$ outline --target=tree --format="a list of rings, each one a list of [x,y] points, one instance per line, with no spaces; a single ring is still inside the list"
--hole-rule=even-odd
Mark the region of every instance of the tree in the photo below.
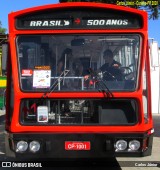
[[[158,10],[158,5],[157,7],[151,8],[151,13],[149,17],[149,19],[154,19],[152,20],[157,19],[158,19],[160,14],[160,12]]]
[[[5,34],[7,30],[6,28],[2,28],[2,24],[0,20],[0,34]]]
[[[149,19],[153,19],[154,20],[159,18],[160,14],[159,10],[160,8],[160,0],[59,0],[60,3],[65,2],[98,2],[112,4],[121,5],[130,7],[138,9],[142,9],[147,11],[149,15]]]

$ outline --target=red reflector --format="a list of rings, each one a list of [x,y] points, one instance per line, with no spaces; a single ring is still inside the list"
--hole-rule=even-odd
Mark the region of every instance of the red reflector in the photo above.
[[[154,133],[154,129],[152,129],[148,131],[147,134],[150,135]]]
[[[66,141],[65,144],[65,150],[90,150],[90,142],[87,141],[83,142],[79,141]]]
[[[143,140],[143,151],[145,151],[146,150],[148,146],[147,147],[148,143],[147,145],[148,141],[148,139],[147,138]]]

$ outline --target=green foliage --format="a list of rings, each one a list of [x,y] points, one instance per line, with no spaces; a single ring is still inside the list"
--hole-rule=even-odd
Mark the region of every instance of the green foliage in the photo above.
[[[159,19],[160,13],[158,9],[158,5],[157,7],[155,7],[151,9],[151,13],[149,17],[149,19],[154,19],[152,20]]]
[[[6,28],[2,28],[2,24],[0,20],[0,34],[5,34],[7,30]]]
[[[118,5],[127,6],[133,8],[146,10],[147,11],[149,15],[149,19],[153,19],[154,20],[159,18],[160,14],[159,10],[160,8],[160,0],[59,0],[60,3],[65,2],[97,2],[110,4],[114,4]]]

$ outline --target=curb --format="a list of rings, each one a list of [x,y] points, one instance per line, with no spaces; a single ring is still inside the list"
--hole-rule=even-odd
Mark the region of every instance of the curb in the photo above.
[[[0,110],[0,116],[5,115],[5,110]]]

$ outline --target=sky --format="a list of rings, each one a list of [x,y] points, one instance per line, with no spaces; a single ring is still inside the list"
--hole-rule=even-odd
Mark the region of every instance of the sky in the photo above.
[[[2,27],[4,28],[8,28],[8,14],[11,12],[20,10],[31,7],[44,5],[47,4],[54,4],[59,3],[59,0],[0,0],[0,20],[2,23]],[[149,20],[148,27],[149,34],[149,38],[152,38],[155,39],[153,40],[158,42],[160,48],[160,19],[157,20]]]

